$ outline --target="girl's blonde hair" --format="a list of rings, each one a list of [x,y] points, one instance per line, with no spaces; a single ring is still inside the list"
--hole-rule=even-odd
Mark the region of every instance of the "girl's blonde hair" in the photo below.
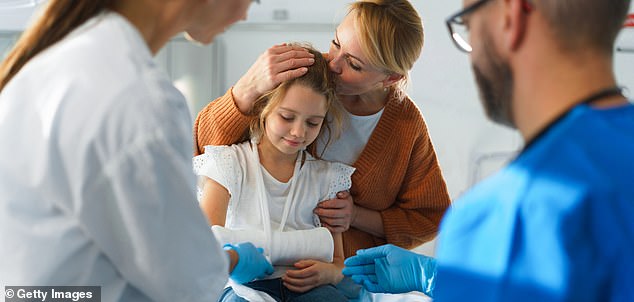
[[[417,12],[408,0],[361,0],[351,3],[347,14],[354,14],[355,24],[362,51],[372,65],[389,74],[397,74],[403,77],[394,86],[394,92],[401,101],[405,96],[405,91],[409,83],[409,72],[420,55],[424,44],[424,36],[422,20]]]
[[[115,0],[91,0],[85,1],[63,0],[49,0],[41,16],[36,20],[34,24],[24,31],[14,46],[5,59],[0,65],[0,92],[7,84],[21,69],[26,63],[38,54],[62,39],[68,34],[88,20],[106,10],[114,8]]]
[[[329,69],[327,61],[321,53],[309,45],[303,45],[295,44],[303,47],[313,54],[315,61],[308,69],[307,73],[300,77],[283,82],[276,88],[260,97],[254,104],[252,114],[259,116],[250,123],[250,133],[244,135],[245,140],[251,137],[255,138],[259,140],[264,134],[266,118],[281,102],[285,96],[289,88],[294,85],[301,85],[310,88],[317,93],[325,96],[327,112],[319,134],[313,143],[307,148],[311,149],[312,145],[316,144],[323,135],[327,135],[326,147],[330,141],[339,137],[343,123],[343,109],[335,94],[335,84],[334,77]]]

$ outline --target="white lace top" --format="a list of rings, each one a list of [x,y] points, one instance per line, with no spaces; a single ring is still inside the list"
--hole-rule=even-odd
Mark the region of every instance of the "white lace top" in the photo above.
[[[284,230],[304,230],[321,226],[313,211],[318,202],[329,199],[334,198],[337,192],[347,190],[351,187],[351,176],[355,169],[347,165],[341,163],[318,160],[308,154],[304,163],[299,169],[299,173],[292,176],[292,180],[287,183],[280,182],[271,177],[259,163],[254,163],[250,141],[239,144],[228,146],[206,146],[204,154],[194,157],[193,162],[194,170],[197,175],[211,178],[226,188],[231,195],[227,212],[225,227],[235,229],[256,228],[261,229],[262,224],[261,211],[258,205],[257,179],[258,175],[263,175],[266,189],[269,197],[268,204],[270,215],[271,229],[277,229],[281,221],[282,212],[289,193],[289,182],[296,181],[294,195]],[[255,173],[257,168],[261,169],[262,173]],[[201,192],[201,186],[199,185],[199,199]]]

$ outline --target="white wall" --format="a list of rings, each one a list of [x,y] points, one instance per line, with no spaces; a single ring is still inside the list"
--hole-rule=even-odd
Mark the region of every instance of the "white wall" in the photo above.
[[[424,52],[412,71],[412,84],[410,95],[421,109],[426,119],[452,199],[455,199],[476,181],[499,166],[520,147],[520,140],[515,132],[495,125],[487,121],[481,108],[470,67],[468,55],[459,51],[452,42],[445,24],[445,18],[461,8],[462,2],[458,0],[448,0],[444,1],[417,1],[416,6],[424,21],[425,33]],[[480,172],[475,175],[474,170]]]
[[[619,84],[629,88],[629,97],[634,100],[634,27],[626,27],[621,32],[616,42],[616,46],[617,50],[615,54],[615,70]],[[634,4],[631,4],[630,10],[630,14],[634,15]],[[629,22],[632,24],[633,20]]]
[[[18,33],[8,32],[4,32],[0,31],[0,59],[5,57],[6,53],[8,52],[15,41],[17,39]]]

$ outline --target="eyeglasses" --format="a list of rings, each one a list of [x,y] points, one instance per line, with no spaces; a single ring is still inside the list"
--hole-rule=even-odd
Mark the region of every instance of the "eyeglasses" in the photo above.
[[[471,53],[472,48],[469,42],[469,30],[468,25],[465,19],[466,15],[471,14],[490,0],[480,0],[466,7],[462,10],[446,19],[446,23],[451,37],[454,43],[458,48],[458,49],[467,53]],[[530,14],[535,8],[534,3],[530,0],[521,0],[522,10],[524,14]]]
[[[480,0],[466,7],[462,10],[446,19],[446,23],[451,37],[454,43],[459,50],[469,53],[473,50],[469,42],[469,29],[466,22],[464,17],[469,14],[472,13],[489,1],[490,0]]]

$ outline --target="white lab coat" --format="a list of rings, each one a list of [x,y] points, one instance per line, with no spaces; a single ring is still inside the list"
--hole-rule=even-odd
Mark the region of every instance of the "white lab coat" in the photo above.
[[[67,38],[31,60],[0,94],[0,285],[101,285],[102,301],[215,301],[227,280],[227,257],[213,237],[197,204],[195,194],[195,177],[191,170],[191,119],[184,98],[157,67],[146,44],[139,33],[126,19],[114,13],[108,13],[95,18]]]

